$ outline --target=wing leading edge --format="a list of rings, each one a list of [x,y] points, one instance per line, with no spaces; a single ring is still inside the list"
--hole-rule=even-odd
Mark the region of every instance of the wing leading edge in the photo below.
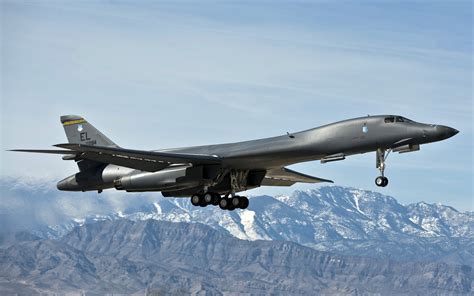
[[[266,186],[290,186],[296,183],[317,183],[326,182],[333,183],[333,181],[312,176],[297,172],[284,167],[277,169],[269,170],[263,180],[261,185]]]

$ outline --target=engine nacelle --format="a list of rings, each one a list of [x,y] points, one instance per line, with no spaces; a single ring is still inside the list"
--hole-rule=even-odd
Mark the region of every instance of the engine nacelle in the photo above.
[[[151,191],[174,190],[189,188],[205,184],[211,182],[217,175],[218,171],[211,167],[204,167],[200,166],[196,167],[184,166],[174,166],[155,172],[141,172],[133,173],[122,177],[116,178],[113,182],[114,187],[118,190],[137,191]]]
[[[80,191],[101,190],[114,187],[119,190],[134,191],[151,191],[174,190],[181,190],[199,186],[212,185],[215,178],[219,175],[221,169],[219,165],[194,166],[184,165],[174,166],[155,172],[146,172],[115,165],[109,165],[86,171],[80,172],[58,182],[57,187],[59,190],[72,191]]]
[[[143,172],[141,171],[134,174],[128,175],[115,179],[113,183],[115,188],[118,190],[125,190],[129,191],[138,190],[159,190],[171,186],[175,186],[177,182],[177,179],[186,175],[186,167],[178,167],[174,168],[170,168],[162,170],[155,172]]]

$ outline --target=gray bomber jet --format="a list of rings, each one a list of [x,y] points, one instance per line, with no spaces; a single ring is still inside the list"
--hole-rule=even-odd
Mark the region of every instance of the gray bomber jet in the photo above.
[[[104,189],[113,188],[130,192],[161,191],[165,197],[191,197],[191,203],[196,206],[218,205],[222,209],[233,210],[237,208],[246,209],[249,203],[248,197],[235,195],[237,193],[261,186],[290,186],[298,182],[308,183],[331,182],[333,181],[304,174],[285,168],[289,165],[306,161],[319,160],[323,163],[344,160],[347,156],[376,151],[376,167],[381,173],[375,180],[376,186],[387,187],[388,181],[384,174],[386,158],[390,152],[406,153],[419,150],[421,144],[444,140],[458,133],[458,130],[445,126],[419,123],[400,116],[390,115],[370,116],[350,119],[295,133],[274,137],[243,142],[150,151],[134,150],[121,148],[80,116],[66,115],[61,118],[69,143],[54,145],[62,150],[41,150],[17,149],[12,151],[62,154],[64,160],[74,160],[79,168],[79,172],[57,183],[57,189],[68,191],[87,191],[96,190],[100,193]]]

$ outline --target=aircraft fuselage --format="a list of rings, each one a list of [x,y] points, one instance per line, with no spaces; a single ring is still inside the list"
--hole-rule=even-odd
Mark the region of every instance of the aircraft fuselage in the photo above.
[[[244,169],[254,169],[284,166],[306,161],[320,160],[327,156],[340,153],[346,156],[376,151],[378,149],[389,149],[396,143],[406,139],[411,139],[406,142],[414,146],[447,139],[458,132],[454,129],[445,126],[419,123],[413,121],[385,122],[385,118],[390,116],[368,116],[338,122],[315,128],[291,134],[268,138],[242,142],[181,148],[158,150],[159,151],[217,155],[223,158],[223,163],[231,167],[238,167]],[[393,116],[394,120],[401,117]]]

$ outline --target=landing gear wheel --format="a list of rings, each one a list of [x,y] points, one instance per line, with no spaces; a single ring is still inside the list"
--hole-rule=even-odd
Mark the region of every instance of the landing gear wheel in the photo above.
[[[231,199],[231,203],[232,207],[237,208],[238,208],[241,202],[241,198],[240,196],[236,196]]]
[[[215,198],[213,194],[209,192],[207,192],[204,196],[204,198],[203,199],[206,204],[210,204],[214,201],[214,197]]]
[[[200,206],[202,202],[202,200],[203,200],[201,195],[197,194],[196,194],[191,197],[191,203],[195,206]]]
[[[247,197],[243,196],[242,195],[240,202],[240,209],[246,209],[249,205],[249,201]]]
[[[380,176],[375,179],[375,184],[380,187],[386,187],[388,184],[388,178],[387,178],[383,176]]]
[[[228,206],[230,203],[230,199],[226,198],[222,198],[219,202],[219,206],[222,210],[226,210]]]
[[[385,182],[384,181],[384,177],[380,176],[375,179],[375,184],[380,187],[382,187]]]

